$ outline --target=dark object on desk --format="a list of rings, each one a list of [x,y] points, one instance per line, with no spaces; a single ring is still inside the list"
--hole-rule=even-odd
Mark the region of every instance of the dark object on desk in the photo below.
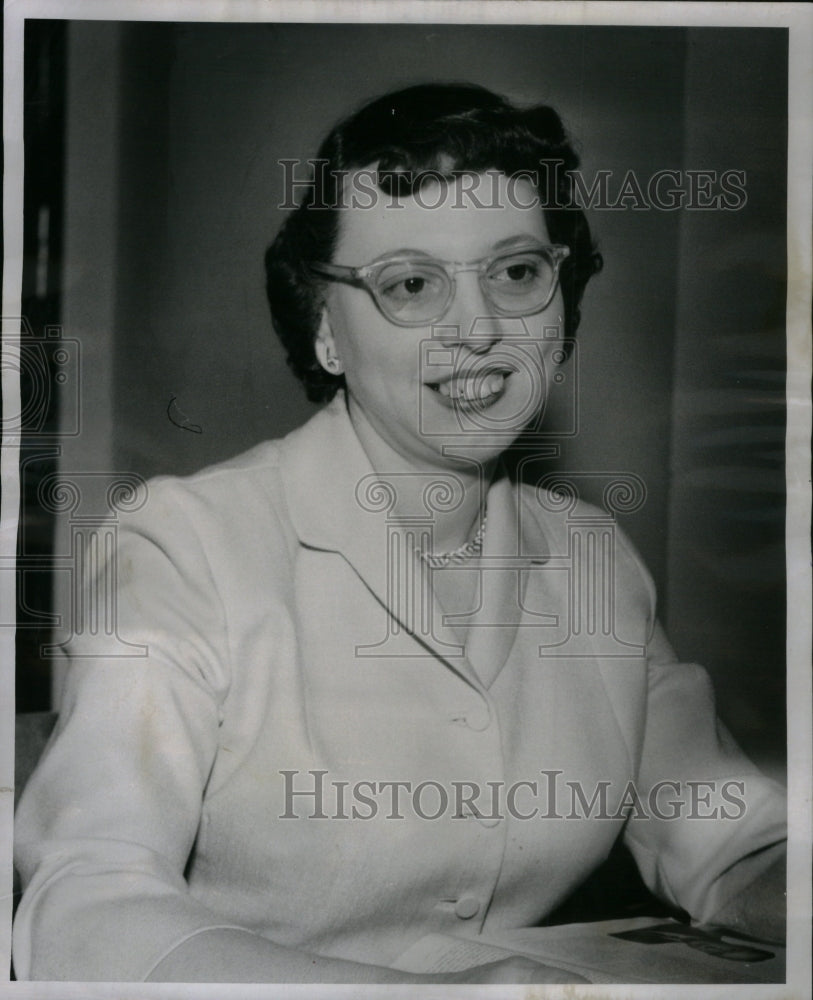
[[[764,948],[758,948],[751,944],[749,939],[726,929],[684,926],[676,926],[672,924],[664,924],[651,927],[615,933],[610,936],[618,938],[648,944],[672,943],[678,941],[704,953],[732,961],[748,963],[764,961],[775,957],[775,953]]]

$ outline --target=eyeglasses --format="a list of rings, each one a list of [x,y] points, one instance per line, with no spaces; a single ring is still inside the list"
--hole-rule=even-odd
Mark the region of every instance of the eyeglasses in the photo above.
[[[482,293],[498,314],[506,316],[527,316],[541,311],[551,302],[557,286],[561,264],[571,254],[568,246],[531,244],[509,248],[476,261],[465,262],[449,262],[414,253],[398,254],[358,267],[324,263],[309,263],[309,268],[322,276],[367,289],[383,315],[394,324],[407,327],[427,325],[440,320],[448,310],[456,294],[456,275],[466,271],[477,271]]]

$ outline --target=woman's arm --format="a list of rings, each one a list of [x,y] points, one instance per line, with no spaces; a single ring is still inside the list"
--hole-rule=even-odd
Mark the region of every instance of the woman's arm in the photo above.
[[[420,984],[516,983],[523,984],[585,983],[589,981],[575,974],[518,956],[476,967],[457,973],[433,974],[413,974],[379,966],[314,955],[279,945],[246,931],[220,929],[199,933],[185,942],[159,963],[147,978],[151,981],[200,982],[240,982]]]
[[[147,507],[122,521],[117,552],[118,636],[79,626],[69,645],[71,657],[56,732],[22,797],[15,822],[15,860],[25,889],[14,924],[14,964],[18,978],[140,981],[173,944],[205,928],[231,923],[193,898],[182,875],[199,829],[203,796],[220,741],[219,723],[229,682],[224,614],[204,552],[191,526],[190,512],[163,483],[150,484]],[[99,585],[109,580],[116,562],[111,560],[86,581],[84,606],[90,614]]]
[[[726,924],[761,935],[767,929],[774,940],[781,931],[785,887],[782,872],[786,832],[786,799],[782,787],[761,773],[743,753],[717,719],[713,689],[707,672],[697,665],[678,662],[660,627],[656,628],[649,647],[649,680],[646,723],[636,790],[645,802],[660,803],[658,814],[631,818],[624,836],[650,889],[702,923]],[[765,922],[758,915],[760,901],[773,913]]]

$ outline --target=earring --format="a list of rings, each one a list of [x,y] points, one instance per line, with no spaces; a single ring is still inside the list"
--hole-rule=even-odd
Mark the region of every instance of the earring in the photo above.
[[[342,371],[342,365],[340,360],[332,354],[328,354],[326,361],[326,366],[331,373],[336,374],[340,374]]]

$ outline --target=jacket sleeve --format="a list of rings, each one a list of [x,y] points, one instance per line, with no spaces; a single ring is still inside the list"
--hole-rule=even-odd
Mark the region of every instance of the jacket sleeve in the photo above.
[[[210,569],[181,494],[166,482],[150,483],[149,512],[128,515],[129,526],[121,525],[118,548],[87,579],[83,600],[88,612],[70,643],[70,664],[56,731],[21,800],[16,820],[16,863],[25,889],[14,927],[14,963],[18,979],[139,981],[175,946],[202,930],[223,926],[224,922],[190,895],[182,873],[198,832],[202,797],[217,749],[221,709],[228,687],[228,628]],[[115,569],[118,636],[101,636],[91,620],[92,596]],[[122,639],[146,647],[123,656]]]
[[[678,662],[660,626],[656,625],[648,647],[648,687],[645,726],[636,784],[637,794],[624,837],[650,890],[702,922],[707,920],[731,899],[759,877],[783,854],[786,835],[786,796],[781,786],[763,775],[742,752],[717,718],[712,684],[706,671],[698,665]]]

